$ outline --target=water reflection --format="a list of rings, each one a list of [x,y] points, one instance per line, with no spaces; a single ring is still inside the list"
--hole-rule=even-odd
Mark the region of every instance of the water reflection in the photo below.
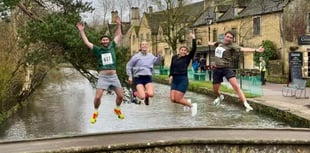
[[[155,97],[151,100],[149,106],[132,104],[123,104],[122,109],[125,116],[125,120],[120,120],[113,113],[115,95],[105,95],[103,96],[98,118],[96,124],[90,124],[89,120],[93,110],[93,98],[96,93],[87,80],[81,77],[78,73],[71,69],[62,69],[64,81],[60,81],[53,76],[45,80],[43,88],[35,92],[33,96],[29,99],[29,104],[5,123],[1,126],[0,137],[2,141],[27,139],[49,137],[74,135],[104,132],[132,130],[156,128],[179,127],[203,127],[207,126],[228,127],[242,127],[259,128],[288,127],[288,125],[265,116],[256,114],[253,112],[247,113],[241,108],[224,101],[223,106],[218,108],[212,105],[212,98],[191,92],[186,93],[186,97],[191,98],[193,102],[198,102],[198,113],[196,117],[191,117],[190,112],[184,112],[182,106],[169,102],[169,86],[157,84],[155,84],[156,93]],[[58,77],[62,75],[58,71]]]

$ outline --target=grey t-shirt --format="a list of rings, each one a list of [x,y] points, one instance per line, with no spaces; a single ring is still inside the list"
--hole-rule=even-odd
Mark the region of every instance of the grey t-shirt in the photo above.
[[[215,52],[215,63],[216,67],[223,68],[228,68],[232,66],[233,65],[232,60],[234,52],[240,52],[241,47],[239,45],[232,43],[234,44],[225,44],[221,43],[216,47]]]

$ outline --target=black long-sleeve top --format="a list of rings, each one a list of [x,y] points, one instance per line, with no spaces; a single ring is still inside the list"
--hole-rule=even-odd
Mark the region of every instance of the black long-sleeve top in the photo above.
[[[180,57],[178,54],[173,56],[171,60],[170,68],[170,72],[169,77],[172,76],[187,76],[187,69],[189,65],[191,60],[194,56],[196,51],[197,46],[196,41],[196,39],[192,39],[192,46],[191,50],[188,55]]]

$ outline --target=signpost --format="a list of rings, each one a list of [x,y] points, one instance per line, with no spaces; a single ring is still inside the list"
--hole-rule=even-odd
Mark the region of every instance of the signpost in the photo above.
[[[303,56],[302,52],[290,52],[289,55],[289,62],[290,74],[291,82],[294,79],[301,79],[303,78],[302,75]]]
[[[310,45],[310,35],[302,35],[304,36],[299,36],[298,39],[298,45]]]

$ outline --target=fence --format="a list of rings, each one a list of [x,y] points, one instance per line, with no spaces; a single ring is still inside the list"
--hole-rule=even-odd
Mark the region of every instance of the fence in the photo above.
[[[256,69],[238,69],[240,70],[236,70],[237,78],[240,86],[242,90],[248,93],[250,93],[258,96],[262,96],[263,94],[262,84],[261,80],[260,71]]]
[[[263,95],[263,91],[260,77],[260,73],[259,70],[255,69],[239,69],[235,71],[238,82],[239,85],[244,92],[252,94],[252,95],[261,96]],[[191,68],[189,69],[188,70],[188,77],[190,81],[212,81],[212,76],[213,74],[211,70],[208,70],[204,72],[197,72],[195,73]],[[169,73],[169,69],[165,67],[154,67],[154,72],[155,74],[164,75],[168,75]],[[229,82],[224,77],[224,82],[221,84],[227,87],[232,89],[232,88]],[[209,80],[209,72],[211,75],[211,80]]]

